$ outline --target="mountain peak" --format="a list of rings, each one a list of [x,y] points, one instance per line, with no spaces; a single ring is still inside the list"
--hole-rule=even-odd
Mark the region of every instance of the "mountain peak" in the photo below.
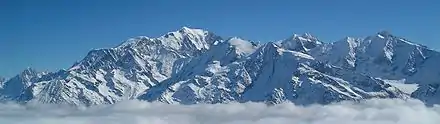
[[[238,51],[239,52],[246,53],[244,54],[249,54],[253,53],[256,49],[257,46],[254,46],[256,45],[248,41],[238,37],[233,37],[227,40],[229,44],[235,47]]]
[[[118,46],[117,48],[123,48],[137,43],[140,41],[152,41],[156,39],[160,39],[160,40],[172,38],[171,39],[180,40],[184,39],[183,38],[188,36],[193,37],[203,37],[208,35],[208,31],[201,29],[195,28],[191,28],[186,26],[182,26],[179,30],[169,32],[159,37],[153,38],[145,36],[138,36],[127,40]]]
[[[406,39],[395,35],[390,32],[391,31],[381,30],[383,31],[379,31],[376,35],[377,36],[371,36],[368,38],[373,38],[373,39],[377,38],[385,40],[387,40],[391,39],[400,43],[402,43],[415,46],[421,46],[426,47],[426,46],[416,43],[410,41]]]
[[[343,39],[336,41],[336,43],[341,42],[356,43],[361,42],[359,41],[360,39],[353,37],[346,36],[348,37],[344,37]]]
[[[194,28],[192,28],[184,26],[182,28],[178,30],[179,33],[186,34],[195,34],[202,35],[206,33],[204,32],[208,32],[202,29]]]
[[[192,29],[186,26],[185,26],[181,27],[182,28],[178,31],[185,31],[192,30]]]
[[[393,37],[393,36],[389,31],[383,30],[381,32],[380,30],[377,34],[378,37],[384,38]]]
[[[27,67],[24,71],[23,70],[21,74],[24,75],[33,75],[38,73],[36,70],[30,67]]]
[[[309,42],[315,42],[319,40],[311,34],[310,33],[298,34],[295,33],[295,34],[288,39],[293,40],[297,40]]]
[[[300,36],[308,39],[310,39],[316,40],[318,39],[311,34],[309,33],[305,33]]]
[[[313,36],[309,33],[305,33],[301,35],[295,34],[291,37],[283,41],[282,41],[281,45],[283,48],[295,51],[303,52],[307,52],[311,49],[315,48],[317,46],[322,44],[317,38]]]

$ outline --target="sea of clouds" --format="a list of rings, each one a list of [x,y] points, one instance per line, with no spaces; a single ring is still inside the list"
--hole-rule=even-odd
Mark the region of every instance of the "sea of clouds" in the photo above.
[[[0,124],[440,124],[440,107],[436,106],[432,107],[426,107],[422,102],[415,100],[379,99],[373,99],[358,103],[350,102],[344,102],[328,105],[324,105],[298,106],[291,103],[286,103],[273,106],[269,106],[259,103],[239,103],[223,104],[173,105],[158,103],[149,103],[141,101],[128,101],[122,102],[112,105],[105,105],[86,108],[75,108],[57,105],[40,105],[36,104],[28,105],[6,104],[0,104]]]

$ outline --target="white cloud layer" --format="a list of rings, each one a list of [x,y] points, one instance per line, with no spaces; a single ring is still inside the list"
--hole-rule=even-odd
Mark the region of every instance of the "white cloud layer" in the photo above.
[[[100,106],[84,109],[76,109],[52,105],[28,105],[24,106],[13,104],[0,104],[0,123],[3,124],[440,124],[440,107],[436,106],[432,107],[425,107],[422,102],[415,100],[410,100],[406,101],[391,99],[380,100],[376,99],[359,103],[345,102],[329,105],[314,105],[306,107],[299,106],[289,103],[282,104],[274,106],[268,106],[258,103],[252,103],[238,104],[240,103],[209,105],[204,104],[194,105],[171,105],[159,103],[150,103],[139,101],[129,101],[123,102],[113,105]]]

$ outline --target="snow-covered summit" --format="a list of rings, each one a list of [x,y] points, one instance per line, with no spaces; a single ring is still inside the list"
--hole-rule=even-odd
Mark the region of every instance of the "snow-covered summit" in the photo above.
[[[250,54],[254,52],[258,46],[257,45],[257,44],[252,43],[252,42],[244,40],[238,37],[233,37],[227,40],[227,41],[231,46],[232,47],[236,48],[237,50],[237,52],[249,55]]]
[[[207,31],[202,29],[196,28],[190,28],[186,26],[184,26],[179,30],[177,31],[184,34],[190,34],[199,35],[203,35],[209,32]]]
[[[306,33],[301,35],[295,34],[289,38],[286,39],[281,42],[281,45],[283,48],[295,51],[304,52],[308,52],[309,50],[314,48],[323,44],[321,41],[320,41],[315,37],[308,33]]]
[[[169,32],[157,38],[150,38],[146,36],[141,36],[129,39],[117,47],[118,48],[123,48],[132,46],[136,46],[138,44],[145,44],[145,42],[147,42],[153,44],[160,44],[166,47],[168,47],[177,50],[183,50],[187,48],[188,47],[193,47],[198,50],[202,50],[210,47],[208,46],[212,44],[212,42],[208,42],[213,39],[218,38],[218,36],[216,36],[212,33],[201,29],[197,29],[185,27],[182,27],[182,28],[176,31]]]

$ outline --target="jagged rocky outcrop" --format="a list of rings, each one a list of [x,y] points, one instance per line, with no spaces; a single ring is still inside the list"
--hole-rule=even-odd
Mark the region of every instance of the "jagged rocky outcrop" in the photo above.
[[[42,72],[38,72],[31,68],[27,68],[19,74],[7,80],[0,81],[2,83],[0,91],[1,96],[3,101],[8,100],[14,100],[22,94],[26,88],[27,89],[30,85],[31,87],[32,83],[36,82],[46,74]]]

